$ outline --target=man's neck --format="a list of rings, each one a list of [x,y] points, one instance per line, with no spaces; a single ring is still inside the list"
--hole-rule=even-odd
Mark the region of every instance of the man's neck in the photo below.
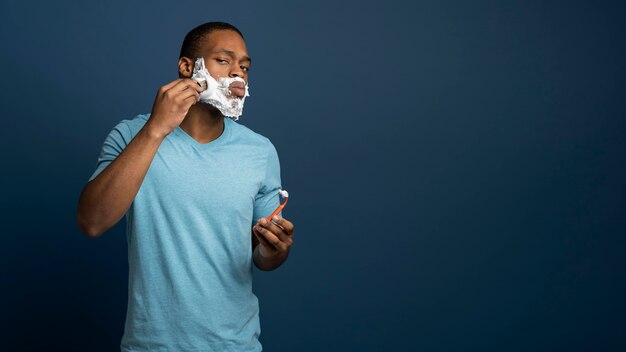
[[[179,127],[185,131],[190,136],[200,143],[205,144],[217,139],[222,133],[224,129],[224,117],[217,109],[202,103],[197,103],[191,107],[184,119],[181,123]]]

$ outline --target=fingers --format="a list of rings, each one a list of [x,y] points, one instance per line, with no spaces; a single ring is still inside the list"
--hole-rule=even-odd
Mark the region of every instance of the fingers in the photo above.
[[[269,230],[277,236],[283,241],[287,242],[290,238],[288,237],[290,237],[289,233],[286,232],[286,229],[272,222],[268,221],[264,218],[260,219],[259,224]]]
[[[195,80],[190,79],[186,78],[185,79],[179,78],[161,87],[158,92],[158,96],[172,99],[177,97],[180,94],[184,92],[186,95],[182,98],[185,99],[190,96],[185,93],[193,92],[200,93],[202,89]]]
[[[201,88],[196,81],[189,79],[178,79],[160,88],[158,93],[162,96],[159,99],[176,103],[187,109],[198,101],[199,97],[199,91]]]
[[[282,251],[287,250],[293,243],[292,237],[279,227],[269,222],[265,218],[261,218],[258,222],[253,228],[254,232],[259,234],[265,239],[274,247]]]
[[[259,240],[261,245],[263,245],[268,248],[275,248],[279,250],[283,248],[281,245],[282,241],[278,237],[272,233],[267,229],[262,227],[257,224],[253,227],[253,231],[257,236]]]
[[[194,98],[192,99],[194,103],[198,100],[199,96],[199,93],[196,91],[191,89],[187,89],[181,93],[180,98],[184,101],[191,98]]]
[[[258,231],[255,225],[252,230],[259,243],[260,244],[268,248],[271,248],[275,246],[271,243]]]
[[[179,78],[171,82],[170,82],[163,86],[159,89],[159,93],[164,93],[173,87],[177,84],[183,79]]]
[[[194,80],[187,78],[183,79],[182,79],[172,87],[169,89],[174,93],[178,93],[182,92],[186,90],[192,90],[198,93],[202,91],[202,87]]]
[[[293,236],[294,230],[294,224],[287,220],[282,217],[276,215],[272,218],[272,222],[273,222],[283,229],[288,235]]]

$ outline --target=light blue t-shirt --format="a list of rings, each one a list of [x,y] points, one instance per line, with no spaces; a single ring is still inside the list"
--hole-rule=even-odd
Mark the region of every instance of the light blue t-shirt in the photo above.
[[[228,118],[224,118],[224,132],[217,139],[205,144],[199,143],[179,127],[170,133],[161,144],[134,200],[126,214],[129,269],[128,305],[121,351],[136,351],[204,352],[211,351],[261,351],[258,300],[252,290],[252,227],[258,218],[268,216],[279,204],[279,191],[281,187],[279,159],[271,140]],[[92,180],[123,151],[149,118],[148,114],[121,121],[106,138]]]

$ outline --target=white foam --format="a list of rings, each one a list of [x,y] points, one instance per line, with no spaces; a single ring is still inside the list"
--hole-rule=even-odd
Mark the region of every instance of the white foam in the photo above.
[[[279,192],[284,198],[288,198],[289,196],[287,191],[285,190],[280,190]]]
[[[204,64],[204,60],[201,56],[195,63],[192,78],[200,83],[206,81],[207,85],[207,89],[200,93],[199,101],[215,106],[223,115],[236,120],[241,116],[243,109],[245,98],[249,96],[249,91],[248,84],[240,77],[222,77],[216,80],[210,75]],[[233,82],[242,82],[245,86],[245,94],[242,98],[230,96],[231,92],[228,88]]]

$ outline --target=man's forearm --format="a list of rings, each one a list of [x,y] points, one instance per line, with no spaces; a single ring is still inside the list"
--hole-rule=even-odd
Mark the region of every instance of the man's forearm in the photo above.
[[[287,258],[289,254],[289,250],[288,250],[277,255],[273,256],[266,257],[262,255],[260,250],[261,246],[256,246],[253,252],[253,261],[259,270],[268,271],[274,270],[283,264]]]
[[[159,146],[166,136],[153,130],[148,122],[137,134],[116,159],[112,162],[93,180],[87,184],[80,196],[77,212],[77,220],[82,231],[91,237],[99,236],[121,219],[132,203],[140,187]]]

